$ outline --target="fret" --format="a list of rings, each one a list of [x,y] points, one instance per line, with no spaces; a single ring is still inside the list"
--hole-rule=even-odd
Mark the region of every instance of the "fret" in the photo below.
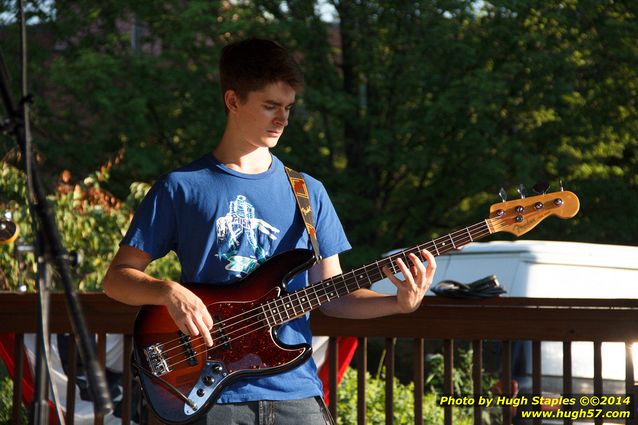
[[[422,251],[421,253],[422,248],[420,246],[416,246],[418,247],[415,247],[416,251],[415,254],[419,259],[422,263],[423,262],[427,260],[423,257]]]
[[[274,325],[272,323],[271,325],[269,318],[264,304],[261,305],[261,306],[265,321],[268,326],[271,327]],[[274,317],[273,318],[274,320]]]
[[[281,300],[282,304],[283,307],[283,300],[282,302],[281,298],[277,298],[274,303],[278,316],[279,314],[280,323],[284,323],[286,321],[282,315],[280,308],[280,306],[279,304]]]
[[[335,293],[330,290],[331,286],[334,291],[334,278],[331,278],[325,282],[324,286],[324,290],[326,298],[326,302],[328,302],[333,299]]]
[[[324,294],[325,298],[324,303],[330,301],[331,298],[330,297],[328,290],[328,285],[331,283],[332,279],[328,279],[330,280],[325,281],[322,286],[323,286]]]
[[[369,283],[368,288],[375,282],[379,280],[380,280],[381,276],[379,276],[378,271],[378,269],[375,264],[371,264],[368,271],[368,279]],[[365,268],[368,269],[368,267]]]
[[[401,254],[403,260],[405,265],[408,267],[409,267],[410,262],[409,255],[409,251],[403,251]]]
[[[473,242],[473,240],[470,230],[469,232],[469,228],[466,227],[465,229],[467,232],[471,242]]]
[[[456,247],[453,239],[451,234],[448,234],[448,236],[451,242],[454,249],[456,249]]]
[[[336,276],[341,278],[342,282],[340,286],[336,291],[339,297],[347,294],[350,292],[349,289],[347,281],[345,275]],[[355,284],[357,280],[355,276]],[[353,275],[354,277],[354,272]]]
[[[305,313],[306,311],[303,307],[303,302],[301,302],[301,298],[299,292],[302,292],[300,291],[296,291],[292,293],[297,297],[297,301],[293,301],[291,298],[290,302],[294,304],[295,302],[298,303],[299,307],[300,308],[302,313]],[[292,298],[292,295],[289,297]]]
[[[437,241],[433,240],[431,241],[434,246],[436,253],[437,256],[441,254],[440,253],[436,244],[436,242]]]
[[[374,282],[372,280],[369,273],[366,273],[366,277],[368,281],[368,285],[367,283],[366,287],[371,287]],[[363,286],[358,286],[358,288],[360,288]]]
[[[392,257],[390,257],[389,268],[390,266],[392,274],[397,274],[398,272],[396,268],[397,266],[395,265],[394,258]]]
[[[291,318],[296,316],[297,314],[293,303],[290,295],[288,295],[284,298],[286,298],[285,309],[286,307],[286,314],[288,318]],[[291,308],[293,312],[293,313],[292,317],[289,312],[290,312]]]
[[[312,292],[317,301],[317,303],[316,307],[321,305],[322,303],[318,293],[317,292],[317,286],[319,286],[321,284],[319,283],[315,284],[314,284],[308,287],[309,290],[312,290]]]
[[[331,296],[331,300],[337,298],[341,295],[339,291],[339,287],[336,280],[338,278],[340,278],[345,281],[345,275],[341,275],[332,278],[332,286],[333,290],[330,294]]]
[[[363,281],[364,277],[367,277],[367,272],[366,274],[364,269],[363,272],[364,273],[358,273],[358,275],[356,279],[355,278],[355,283],[357,287],[357,289],[361,288],[362,286],[360,282]]]
[[[383,271],[382,267],[379,261],[375,261],[374,265],[375,264],[379,274],[379,279],[383,278],[385,275]]]
[[[440,245],[442,248],[442,252],[445,253],[449,251],[450,249],[447,247],[449,246],[446,241],[442,241],[441,240]],[[440,239],[442,238],[437,238]]]
[[[305,290],[301,290],[296,292],[298,294],[297,296],[299,300],[302,311],[305,312],[312,310],[312,307],[308,300],[307,295]],[[305,308],[304,306],[304,302],[308,303],[309,308]]]

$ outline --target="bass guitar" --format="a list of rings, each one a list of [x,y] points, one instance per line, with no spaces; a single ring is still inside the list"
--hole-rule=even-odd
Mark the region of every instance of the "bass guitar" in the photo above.
[[[316,262],[312,250],[297,249],[272,257],[240,282],[229,287],[210,284],[187,284],[183,285],[200,297],[207,306],[214,321],[212,332],[214,347],[207,348],[202,337],[190,337],[180,332],[164,306],[142,306],[136,319],[134,333],[134,356],[145,395],[155,414],[165,423],[183,424],[197,419],[209,409],[227,385],[241,377],[264,374],[273,374],[290,369],[307,360],[311,353],[311,347],[306,344],[290,346],[278,340],[276,330],[279,325],[303,315],[324,304],[361,288],[368,288],[375,282],[385,277],[381,269],[388,265],[396,274],[395,260],[400,257],[405,260],[408,253],[418,254],[424,248],[436,256],[449,252],[496,232],[508,232],[520,237],[549,216],[571,218],[579,211],[579,200],[573,192],[561,191],[493,204],[488,218],[475,224],[346,273],[330,278],[294,292],[286,292],[286,284],[292,276],[312,266]]]

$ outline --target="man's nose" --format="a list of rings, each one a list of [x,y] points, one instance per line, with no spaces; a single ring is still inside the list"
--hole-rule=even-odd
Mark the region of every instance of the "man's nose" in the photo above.
[[[289,111],[288,111],[284,109],[280,109],[277,114],[275,118],[275,120],[276,124],[281,126],[284,127],[288,125],[288,123]]]

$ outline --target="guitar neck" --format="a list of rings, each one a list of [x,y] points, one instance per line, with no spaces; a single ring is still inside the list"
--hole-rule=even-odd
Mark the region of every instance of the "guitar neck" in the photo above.
[[[432,240],[423,244],[401,251],[395,254],[349,272],[329,278],[300,290],[271,301],[263,305],[264,311],[269,317],[269,323],[278,325],[305,314],[326,303],[362,288],[368,288],[374,283],[384,278],[383,268],[387,266],[394,274],[401,272],[395,264],[396,259],[401,258],[404,262],[409,263],[408,254],[415,254],[422,261],[426,261],[421,254],[422,248],[430,251],[435,257],[460,248],[469,243],[494,233],[494,229],[489,219],[476,223],[476,224]]]

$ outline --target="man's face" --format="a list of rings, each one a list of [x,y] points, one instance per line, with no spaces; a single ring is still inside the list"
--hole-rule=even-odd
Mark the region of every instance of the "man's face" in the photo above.
[[[234,116],[239,131],[244,141],[256,147],[264,147],[271,148],[275,146],[288,123],[289,114],[295,100],[295,90],[288,84],[284,82],[278,82],[265,86],[262,90],[250,92],[244,101],[238,100],[236,108],[230,111]]]

